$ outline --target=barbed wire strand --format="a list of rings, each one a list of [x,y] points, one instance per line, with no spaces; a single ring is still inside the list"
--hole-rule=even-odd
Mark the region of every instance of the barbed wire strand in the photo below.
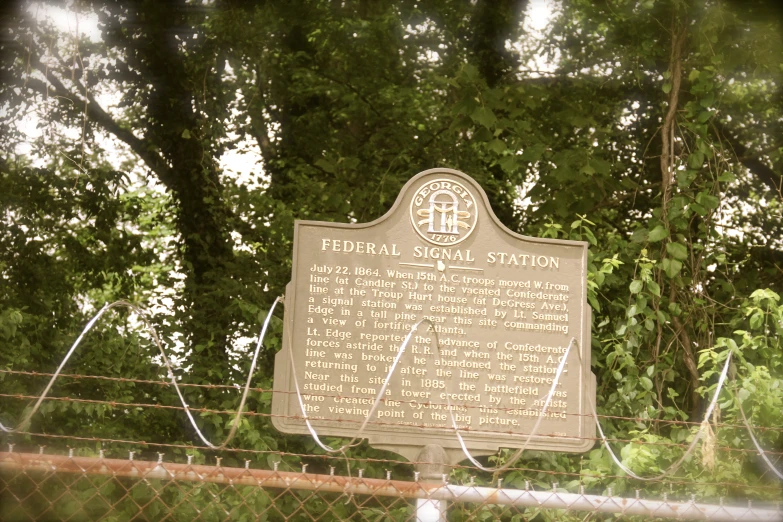
[[[56,380],[58,375],[80,343],[86,334],[104,313],[116,303],[106,303],[98,312],[87,324],[69,350],[50,380],[34,406],[21,421],[16,428],[9,428],[0,423],[0,430],[9,433],[19,430],[24,430],[27,426],[31,418],[36,412]]]
[[[761,447],[756,438],[745,414],[740,398],[735,395],[736,401],[738,405],[740,413],[749,435],[759,454],[773,473],[781,480],[783,480],[783,473],[777,469],[769,459],[765,451]]]
[[[147,408],[163,410],[173,410],[184,411],[183,406],[145,403],[130,403],[102,400],[65,397],[50,397],[45,400],[91,404],[107,405],[114,408]],[[607,441],[634,444],[642,446],[689,447],[689,443],[679,443],[667,441],[649,441],[634,439],[625,439],[614,437],[607,437]],[[461,431],[479,435],[497,435],[495,434],[525,436],[530,434],[508,430],[475,430],[468,427],[461,427]],[[302,415],[286,415],[249,411],[244,411],[243,416],[253,417],[270,418],[302,419]],[[207,408],[189,408],[193,412],[215,414],[236,415],[237,410],[218,410]],[[717,445],[715,450],[728,452],[751,453],[758,453],[754,449]],[[0,398],[10,398],[24,400],[30,399],[34,400],[39,397],[17,394],[6,394],[0,393]],[[367,423],[371,425],[391,427],[399,427],[399,423],[374,420]],[[330,422],[357,424],[363,420],[337,418],[339,419],[330,419]],[[442,426],[428,426],[423,424],[410,426],[425,430],[444,430]],[[600,441],[599,436],[570,436],[569,438],[580,440]],[[559,438],[560,436],[548,434],[539,434],[538,437],[545,438]],[[783,452],[765,451],[771,455],[783,455]],[[311,417],[312,420],[326,420],[323,418]]]
[[[321,442],[317,432],[310,422],[310,418],[307,414],[296,374],[296,368],[294,359],[292,346],[290,346],[290,336],[288,350],[295,389],[302,415],[309,432],[319,447],[329,453],[344,453],[345,450],[356,445],[356,440],[360,438],[367,425],[378,407],[392,377],[398,363],[404,354],[408,344],[420,325],[426,322],[432,327],[436,337],[436,342],[439,344],[437,333],[434,329],[434,324],[429,318],[423,318],[413,325],[403,341],[371,408],[368,412],[362,424],[349,442],[339,448],[335,449]]]
[[[170,387],[172,382],[166,381],[105,376],[65,373],[60,372],[59,378],[108,380],[114,382],[122,382],[157,385]],[[645,423],[687,425],[701,425],[701,421],[690,421],[674,419],[653,418],[598,414],[598,419],[609,419]],[[178,385],[182,388],[192,387],[208,389],[223,389],[235,391],[243,390],[241,386],[237,385],[207,384],[187,383],[179,381]],[[0,369],[0,374],[50,377],[55,374],[44,372]],[[250,392],[288,394],[295,395],[295,391],[270,388],[251,387]],[[723,428],[747,429],[746,425],[723,422],[716,422],[712,421],[712,425]],[[752,428],[758,431],[783,431],[783,427],[775,426],[763,426],[757,425]],[[311,397],[339,398],[343,396],[326,393],[307,393]],[[26,396],[19,394],[4,394],[0,393],[0,397],[22,398],[37,399],[39,396]],[[563,415],[575,417],[582,416],[592,416],[592,413],[561,412]],[[199,411],[233,414],[237,410],[208,410],[200,407]],[[113,401],[99,401],[95,400],[92,402],[109,404],[116,406],[124,404]],[[519,409],[513,406],[496,407],[500,411],[509,411]],[[418,403],[414,400],[394,399],[398,403],[409,404]],[[484,407],[467,404],[460,404],[467,409],[478,409]],[[448,403],[434,402],[430,401],[429,404],[437,406],[446,406]],[[245,412],[244,415],[253,415],[253,412]],[[146,405],[152,407],[164,407],[156,405]],[[389,400],[384,397],[383,401]],[[51,400],[55,398],[46,397]]]
[[[362,424],[349,442],[336,449],[324,444],[320,439],[307,414],[296,374],[295,364],[292,347],[288,345],[289,358],[292,368],[293,379],[300,408],[308,430],[315,441],[323,450],[332,453],[343,453],[347,449],[356,445],[366,427],[377,409],[400,360],[404,354],[413,335],[422,324],[429,323],[435,338],[436,346],[439,356],[441,349],[439,337],[433,321],[428,318],[423,318],[413,325],[403,341],[371,408],[368,412]],[[452,425],[455,434],[465,455],[475,466],[483,471],[497,473],[513,465],[527,448],[537,431],[543,419],[564,368],[570,349],[577,340],[574,336],[561,360],[547,398],[535,424],[522,447],[510,459],[500,466],[492,468],[486,467],[477,461],[468,449],[456,423],[450,398],[446,393],[447,407],[452,421]]]
[[[229,433],[221,444],[217,445],[212,444],[204,435],[197,425],[177,383],[173,369],[163,347],[162,343],[155,329],[142,309],[134,304],[124,300],[117,301],[105,304],[87,324],[71,347],[35,404],[16,428],[7,428],[0,423],[0,430],[9,433],[25,429],[31,418],[35,414],[46,397],[62,369],[68,361],[85,336],[92,328],[104,313],[113,308],[125,307],[136,313],[141,319],[157,347],[167,370],[168,375],[189,420],[202,442],[211,449],[223,449],[235,436],[247,397],[261,347],[276,305],[283,300],[281,295],[275,299],[268,312],[259,335],[251,366],[241,400]]]
[[[350,442],[336,449],[323,444],[318,436],[307,415],[296,375],[295,364],[293,357],[293,351],[290,346],[288,348],[294,383],[296,390],[299,404],[307,427],[317,444],[326,451],[332,453],[338,452],[342,453],[353,445],[356,440],[360,437],[369,421],[379,405],[399,361],[403,355],[411,338],[420,325],[426,322],[430,325],[434,334],[439,356],[441,348],[438,333],[433,322],[428,318],[423,318],[413,325],[403,341],[380,390],[360,429],[356,432]],[[535,424],[522,447],[518,449],[514,455],[503,464],[492,468],[484,466],[475,459],[468,449],[456,423],[449,395],[446,393],[447,406],[451,419],[454,432],[465,455],[472,464],[483,471],[498,473],[512,466],[519,458],[525,450],[535,435],[544,417],[563,370],[571,348],[577,339],[573,337],[560,361],[556,374],[546,400]]]
[[[440,342],[433,324],[427,317],[414,324],[401,345],[398,353],[373,404],[360,428],[349,442],[336,450],[322,443],[306,412],[296,374],[292,350],[290,346],[288,348],[294,382],[300,407],[308,430],[318,445],[327,452],[342,452],[351,447],[360,436],[377,408],[398,363],[404,353],[413,334],[424,321],[430,323],[435,334],[438,352],[440,355]],[[730,351],[711,402],[706,412],[704,419],[690,444],[681,458],[661,473],[653,477],[643,477],[634,473],[631,469],[624,465],[611,448],[598,419],[595,405],[591,397],[587,398],[603,445],[616,465],[630,476],[638,480],[660,480],[675,472],[694,450],[703,433],[704,425],[712,413],[726,378],[731,357]],[[446,397],[453,430],[465,455],[472,464],[483,471],[497,473],[511,466],[524,452],[540,426],[552,397],[572,346],[578,341],[573,336],[565,354],[561,360],[547,398],[535,424],[522,447],[502,465],[495,467],[485,467],[475,459],[468,449],[456,423],[448,393]],[[580,364],[585,364],[577,348],[577,354]]]
[[[156,403],[140,403],[109,400],[76,398],[68,396],[47,396],[45,400],[99,404],[107,405],[113,407],[135,407],[184,410],[183,406],[175,406]],[[701,425],[701,422],[682,421],[674,419],[659,419],[598,414],[598,419],[612,419],[625,421],[693,425]],[[198,408],[190,407],[191,411],[203,413],[227,414],[236,415],[237,409],[223,410],[202,407]],[[18,393],[0,393],[0,398],[9,398],[23,400],[37,400],[40,395],[29,395]],[[242,415],[253,416],[291,418],[300,419],[301,415],[281,415],[249,411],[245,411]],[[249,387],[250,391],[266,392],[284,394],[295,394],[295,391]],[[722,423],[711,423],[717,427],[743,429],[748,429],[744,424]],[[382,404],[391,400],[405,404],[417,404],[415,400],[394,399],[382,398]],[[564,416],[574,417],[594,416],[590,413],[560,412]],[[309,397],[339,398],[343,395],[308,393]],[[783,431],[783,428],[760,426],[754,426],[754,430],[767,431]],[[171,387],[171,382],[122,379],[134,382],[145,382],[160,383]],[[358,420],[337,418],[335,422],[359,423],[363,421]],[[196,386],[209,388],[213,385],[188,384],[179,382],[180,387]],[[518,407],[495,407],[499,411],[516,411]],[[371,420],[370,424],[389,425],[400,425],[394,423]],[[459,403],[459,407],[467,409],[477,409],[482,407]],[[238,386],[219,385],[219,387],[235,390],[243,390]],[[433,402],[427,402],[433,406],[447,406],[447,403]],[[34,372],[13,372],[23,374],[46,375],[53,375]],[[494,430],[486,433],[510,433],[510,431]],[[468,426],[463,426],[461,430],[478,432]],[[443,429],[443,427],[418,425],[420,427]],[[311,417],[312,420],[324,420],[324,417]],[[623,441],[626,439],[618,439],[610,438],[609,440]],[[60,379],[69,375],[61,373]],[[89,378],[94,376],[78,376]],[[651,442],[643,442],[647,444],[654,444]],[[684,446],[687,444],[672,444]],[[543,434],[539,436],[550,436]],[[586,439],[591,437],[580,437]]]
[[[732,353],[729,351],[713,397],[705,414],[704,419],[685,453],[673,464],[661,473],[652,477],[643,477],[635,473],[629,468],[623,464],[609,445],[609,444],[598,419],[595,405],[588,393],[588,403],[592,411],[603,445],[609,453],[614,463],[630,476],[638,480],[646,481],[651,480],[659,480],[675,472],[694,450],[704,431],[704,427],[711,415],[723,386],[727,375]]]
[[[468,449],[456,423],[453,411],[450,407],[449,412],[455,434],[465,455],[472,464],[483,471],[497,474],[514,464],[522,455],[537,432],[548,408],[557,386],[572,346],[578,341],[573,336],[566,350],[560,361],[545,402],[535,424],[530,433],[527,437],[522,447],[517,449],[515,453],[504,463],[499,466],[491,468],[484,466],[475,459]]]
[[[277,303],[283,300],[281,295],[275,299],[267,315],[260,333],[241,401],[228,436],[220,445],[214,445],[206,438],[198,427],[176,381],[173,370],[159,338],[143,310],[132,303],[122,300],[104,305],[85,327],[69,350],[34,406],[16,428],[8,428],[0,423],[0,429],[8,433],[24,429],[37,411],[63,368],[82,340],[104,313],[110,309],[124,306],[137,313],[144,323],[158,348],[184,410],[198,436],[206,446],[214,450],[224,449],[235,435],[249,390],[252,376],[269,323]],[[361,436],[381,402],[391,378],[413,335],[422,323],[429,323],[435,336],[437,350],[440,355],[440,340],[434,324],[429,318],[423,318],[413,325],[403,341],[397,355],[371,408],[361,425],[350,441],[339,448],[332,448],[321,441],[306,412],[301,392],[296,375],[292,349],[288,347],[294,383],[300,407],[308,430],[319,447],[329,453],[342,453],[345,457],[345,450],[358,445]],[[660,474],[653,477],[643,477],[636,474],[621,462],[610,446],[598,419],[596,407],[589,396],[588,402],[603,444],[615,464],[630,476],[638,480],[659,480],[675,472],[694,450],[703,433],[704,425],[711,415],[725,381],[731,357],[729,352],[711,403],[706,412],[705,417],[688,448],[679,460]],[[487,472],[498,472],[508,468],[521,456],[536,433],[544,417],[572,346],[578,341],[573,337],[559,365],[549,393],[535,425],[522,447],[502,465],[492,468],[481,465],[469,452],[455,420],[450,398],[446,394],[447,404],[455,434],[465,455],[477,468]],[[758,444],[743,413],[743,419],[753,442],[768,465],[781,477]],[[577,355],[581,366],[584,362],[578,348]]]

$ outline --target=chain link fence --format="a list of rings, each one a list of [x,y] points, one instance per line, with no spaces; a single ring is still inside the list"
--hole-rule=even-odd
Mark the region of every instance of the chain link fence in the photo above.
[[[599,435],[584,434],[596,448],[586,457],[543,454],[525,460],[532,467],[515,467],[520,451],[502,450],[488,459],[490,469],[470,457],[470,465],[432,467],[435,461],[409,462],[363,445],[360,428],[352,441],[335,450],[321,443],[316,435],[289,437],[274,430],[269,405],[272,394],[293,392],[251,386],[250,376],[245,385],[178,383],[156,335],[155,339],[171,380],[60,373],[87,330],[112,304],[104,307],[78,338],[54,374],[0,368],[0,407],[4,423],[16,418],[14,427],[0,425],[7,451],[0,453],[0,520],[134,520],[290,520],[294,521],[361,520],[463,521],[470,520],[536,521],[604,519],[743,520],[783,521],[779,499],[783,497],[780,467],[783,455],[776,444],[783,432],[782,426],[752,426],[742,411],[741,423],[722,422],[714,412],[731,360],[727,357],[703,420],[657,419],[602,415],[592,409]],[[625,438],[607,437],[600,425],[621,423],[640,428]],[[647,459],[645,477],[632,472],[630,455]],[[717,465],[752,471],[745,481],[736,473],[722,475]],[[206,393],[211,394],[210,408],[188,406],[185,396],[201,401]],[[20,391],[40,388],[31,382],[44,377],[49,383],[38,396]],[[270,309],[249,371],[251,376],[271,313]],[[653,426],[679,436],[655,437],[645,431]],[[223,442],[214,442],[201,431],[207,428]],[[58,376],[67,382],[49,395]],[[365,422],[385,426],[370,413]],[[753,448],[742,441],[743,433],[751,437]],[[29,423],[38,410],[41,422]],[[771,448],[765,451],[754,432]],[[234,395],[243,392],[237,408]],[[162,427],[154,433],[148,433],[150,426]],[[366,400],[382,401],[381,394]],[[530,439],[534,433],[518,433]]]
[[[423,481],[416,472],[412,480],[395,480],[389,470],[381,477],[368,477],[359,469],[350,476],[335,474],[332,467],[329,474],[309,473],[306,465],[296,471],[284,463],[274,463],[271,469],[257,469],[258,461],[219,457],[213,465],[196,464],[192,455],[184,462],[166,462],[161,452],[156,460],[140,460],[131,452],[125,459],[76,456],[73,450],[67,455],[46,454],[42,448],[38,453],[0,452],[0,518],[13,521],[64,520],[148,521],[169,520],[238,521],[397,520],[502,520],[509,521],[581,519],[589,512],[646,519],[783,521],[780,505],[752,505],[704,504],[692,499],[644,499],[638,491],[631,497],[588,494],[582,485],[576,493],[553,484],[551,490],[536,490],[527,480],[524,488],[504,487],[502,479],[496,488],[472,484],[450,484],[446,475],[439,481]]]

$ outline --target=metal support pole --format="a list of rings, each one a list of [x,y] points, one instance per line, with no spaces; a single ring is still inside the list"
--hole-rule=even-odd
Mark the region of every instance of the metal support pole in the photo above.
[[[444,479],[448,472],[448,458],[444,449],[440,445],[430,444],[422,448],[417,458],[416,468],[418,479],[423,482],[434,482],[438,485],[443,485]],[[445,500],[438,500],[431,498],[419,498],[416,502],[416,522],[446,522],[447,504]]]

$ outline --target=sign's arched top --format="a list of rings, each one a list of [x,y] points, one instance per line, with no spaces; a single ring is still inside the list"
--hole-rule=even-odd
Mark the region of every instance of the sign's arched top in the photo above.
[[[457,244],[468,238],[476,227],[478,216],[478,210],[475,197],[466,186],[452,179],[439,178],[434,180],[425,180],[412,196],[410,207],[410,216],[411,224],[418,235],[430,243],[441,246],[449,246]]]

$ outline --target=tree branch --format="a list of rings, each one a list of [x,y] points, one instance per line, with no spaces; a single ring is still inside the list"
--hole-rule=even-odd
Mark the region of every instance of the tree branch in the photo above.
[[[714,127],[719,138],[725,140],[731,147],[738,161],[763,182],[771,190],[777,193],[778,197],[783,200],[783,175],[776,172],[757,157],[750,155],[748,148],[721,123],[715,120]]]
[[[665,221],[667,215],[673,174],[672,169],[674,158],[674,122],[678,104],[678,100],[682,74],[681,67],[681,52],[687,34],[685,29],[677,29],[673,21],[672,26],[672,44],[670,70],[671,74],[671,89],[669,93],[668,108],[663,125],[661,129],[662,145],[660,164],[662,179],[662,212]]]
[[[100,106],[92,95],[77,82],[73,82],[86,93],[88,118],[98,124],[106,131],[129,146],[159,178],[163,182],[168,185],[171,180],[171,171],[161,156],[154,151],[141,139],[137,137],[129,130],[122,127]],[[43,93],[53,88],[56,95],[70,99],[84,99],[84,95],[72,93],[51,71],[46,71],[40,61],[34,59],[30,63],[47,77],[48,83],[33,78],[27,79],[27,85]]]
[[[363,102],[368,106],[370,110],[378,116],[382,121],[386,121],[387,119],[382,113],[378,111],[371,101],[356,88],[348,82],[337,79],[321,71],[316,69],[316,74],[332,82],[345,87],[353,93]]]

